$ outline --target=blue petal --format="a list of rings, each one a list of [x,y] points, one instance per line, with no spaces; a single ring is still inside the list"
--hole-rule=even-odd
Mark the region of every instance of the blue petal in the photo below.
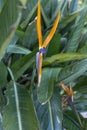
[[[41,48],[39,51],[39,53],[43,53],[42,54],[46,53],[46,48]]]

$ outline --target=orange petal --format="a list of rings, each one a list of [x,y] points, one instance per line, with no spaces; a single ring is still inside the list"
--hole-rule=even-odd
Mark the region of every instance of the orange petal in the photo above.
[[[43,44],[43,48],[44,46],[46,48],[48,44],[51,40],[56,30],[57,26],[59,22],[60,16],[60,12],[58,12],[58,14],[53,26],[49,34],[45,40]]]
[[[42,72],[42,62],[43,56],[41,52],[40,54],[39,64],[38,77],[38,86],[39,86],[41,82]]]
[[[40,0],[38,0],[38,4],[37,17],[37,31],[39,43],[39,50],[42,46],[42,38],[41,25],[41,18],[40,5]]]
[[[71,90],[65,85],[61,82],[60,85],[66,92],[71,98],[73,95],[73,91]]]

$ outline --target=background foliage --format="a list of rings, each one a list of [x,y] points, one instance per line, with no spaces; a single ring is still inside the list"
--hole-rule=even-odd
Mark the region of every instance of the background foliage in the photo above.
[[[87,0],[41,0],[41,13],[42,27],[43,37],[45,38],[50,30],[56,17],[59,10],[60,10],[61,14],[59,25],[55,34],[48,47],[45,56],[44,54],[43,68],[43,72],[42,79],[40,87],[37,87],[37,76],[35,58],[36,54],[38,50],[38,42],[36,26],[37,4],[37,0],[0,0],[0,129],[3,130],[65,130],[87,130],[87,119],[81,115],[81,112],[87,112],[87,50]],[[61,81],[69,87],[71,86],[74,92],[73,101],[65,91],[61,88],[60,83]]]

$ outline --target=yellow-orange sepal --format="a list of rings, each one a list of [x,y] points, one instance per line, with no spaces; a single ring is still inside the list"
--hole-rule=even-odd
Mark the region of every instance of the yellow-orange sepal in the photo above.
[[[45,40],[43,44],[43,46],[45,49],[53,37],[57,27],[59,22],[60,16],[60,11],[59,11],[55,21],[53,26],[50,32]]]
[[[74,94],[71,88],[70,90],[65,84],[61,82],[60,85],[71,98],[72,98]]]
[[[42,37],[41,24],[41,18],[40,5],[40,0],[38,0],[38,4],[37,15],[37,30],[39,43],[39,50],[42,46]]]

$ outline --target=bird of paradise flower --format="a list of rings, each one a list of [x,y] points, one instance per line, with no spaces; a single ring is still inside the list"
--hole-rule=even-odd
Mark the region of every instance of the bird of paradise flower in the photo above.
[[[61,81],[59,85],[65,90],[65,91],[68,95],[70,98],[71,96],[72,102],[73,100],[74,93],[72,89],[71,84],[70,85],[70,89],[62,82]]]
[[[53,37],[56,30],[57,26],[59,22],[60,16],[60,11],[59,11],[53,26],[50,32],[43,43],[42,42],[42,38],[41,23],[41,19],[40,4],[40,0],[38,0],[38,4],[37,17],[37,31],[39,43],[39,52],[37,52],[36,57],[36,64],[38,75],[38,87],[40,85],[42,74],[42,65],[43,55],[46,51],[46,48],[49,43]]]

